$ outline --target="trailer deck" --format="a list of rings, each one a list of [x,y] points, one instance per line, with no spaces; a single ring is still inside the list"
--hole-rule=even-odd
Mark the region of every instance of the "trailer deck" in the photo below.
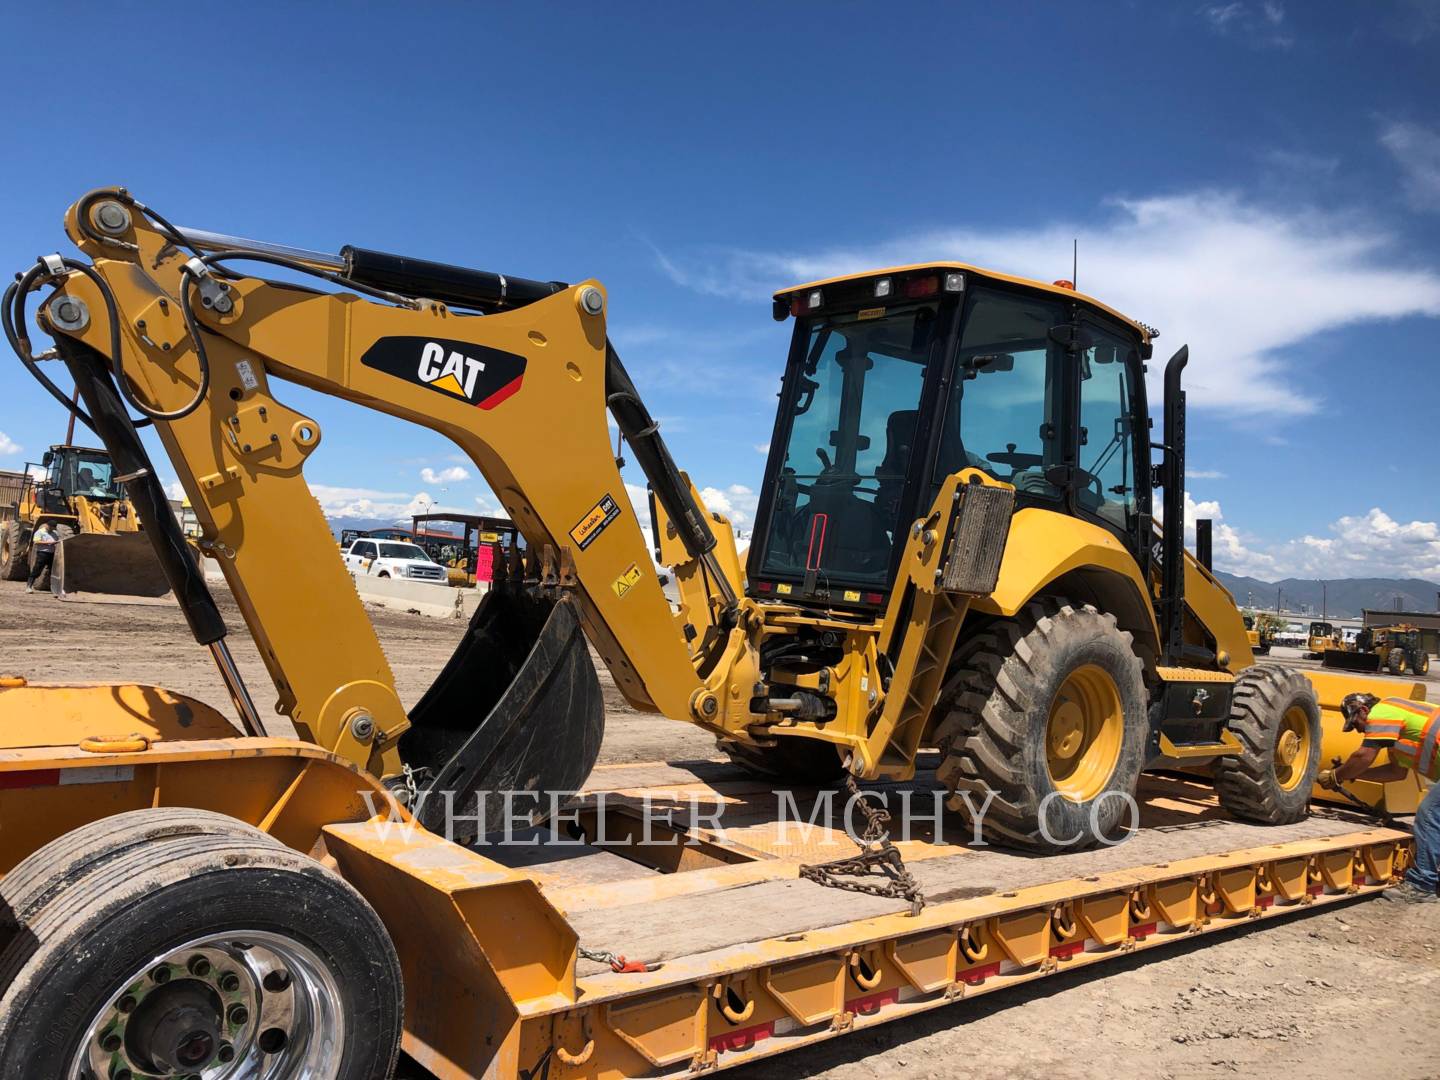
[[[951,817],[924,824],[898,845],[927,902],[917,916],[903,899],[842,891],[799,877],[801,864],[851,856],[858,850],[841,829],[806,824],[823,794],[801,790],[782,796],[724,763],[603,765],[589,778],[577,811],[555,826],[570,843],[481,848],[483,854],[531,880],[580,940],[574,1000],[517,1001],[522,1031],[516,1066],[532,1076],[547,1062],[565,1075],[676,1076],[735,1065],[986,992],[1201,934],[1379,892],[1393,881],[1409,856],[1409,834],[1356,814],[1321,807],[1305,822],[1269,829],[1225,818],[1207,784],[1183,777],[1147,776],[1141,785],[1142,827],[1122,845],[1068,855],[1038,857],[969,844],[969,831]],[[895,808],[906,798],[929,816],[932,787],[925,781],[869,786]],[[620,972],[583,951],[613,952],[652,968]],[[668,813],[675,827],[654,826],[648,844],[640,844],[643,819]]]

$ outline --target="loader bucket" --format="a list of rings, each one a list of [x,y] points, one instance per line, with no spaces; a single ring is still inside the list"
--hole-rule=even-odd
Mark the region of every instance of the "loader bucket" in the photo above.
[[[604,727],[603,697],[572,599],[550,600],[521,589],[498,585],[480,602],[464,639],[431,688],[410,713],[411,726],[398,744],[403,762],[418,775],[418,797],[412,809],[426,829],[462,842],[505,829],[507,815],[539,824],[565,799],[561,794],[577,791],[597,761]]]
[[[1347,694],[1360,692],[1373,694],[1380,698],[1397,697],[1420,701],[1426,700],[1424,683],[1327,671],[1306,670],[1302,672],[1314,687],[1321,709],[1321,769],[1330,768],[1334,758],[1346,759],[1360,744],[1363,738],[1359,732],[1345,732],[1341,703]],[[1423,792],[1413,771],[1405,780],[1384,784],[1357,780],[1347,786],[1353,794],[1376,809],[1391,814],[1413,813]],[[1312,799],[1349,806],[1345,797],[1317,786],[1312,791]]]
[[[1344,652],[1332,650],[1324,654],[1322,663],[1325,668],[1366,673],[1379,672],[1381,665],[1381,659],[1379,653],[1366,653]]]
[[[56,546],[50,581],[51,591],[62,600],[113,602],[158,601],[170,592],[170,587],[146,534],[139,532],[113,534],[99,533],[82,533],[60,540]]]

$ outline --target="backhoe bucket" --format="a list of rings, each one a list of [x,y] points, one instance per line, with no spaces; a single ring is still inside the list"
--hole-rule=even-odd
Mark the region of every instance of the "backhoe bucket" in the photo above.
[[[400,738],[401,759],[414,772],[418,791],[412,809],[426,829],[466,843],[483,834],[518,827],[523,818],[536,825],[548,817],[586,780],[598,757],[604,726],[603,697],[572,599],[541,598],[522,588],[498,584],[480,603],[464,639],[434,684],[410,713],[411,728]]]
[[[158,601],[171,591],[147,535],[140,532],[110,534],[102,533],[82,533],[60,540],[56,545],[50,580],[51,591],[62,600],[113,602]]]

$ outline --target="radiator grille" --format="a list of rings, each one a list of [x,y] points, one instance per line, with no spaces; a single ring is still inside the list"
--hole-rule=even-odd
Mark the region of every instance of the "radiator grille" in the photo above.
[[[975,596],[989,595],[996,586],[1007,539],[1015,497],[1014,489],[1006,487],[971,484],[960,487],[960,498],[950,552],[942,573],[941,586],[945,591]]]

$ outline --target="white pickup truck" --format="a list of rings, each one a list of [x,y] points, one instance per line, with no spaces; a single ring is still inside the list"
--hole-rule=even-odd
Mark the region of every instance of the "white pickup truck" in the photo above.
[[[362,538],[354,540],[343,556],[347,568],[354,574],[448,585],[448,575],[445,568],[432,560],[420,546],[408,542]]]

